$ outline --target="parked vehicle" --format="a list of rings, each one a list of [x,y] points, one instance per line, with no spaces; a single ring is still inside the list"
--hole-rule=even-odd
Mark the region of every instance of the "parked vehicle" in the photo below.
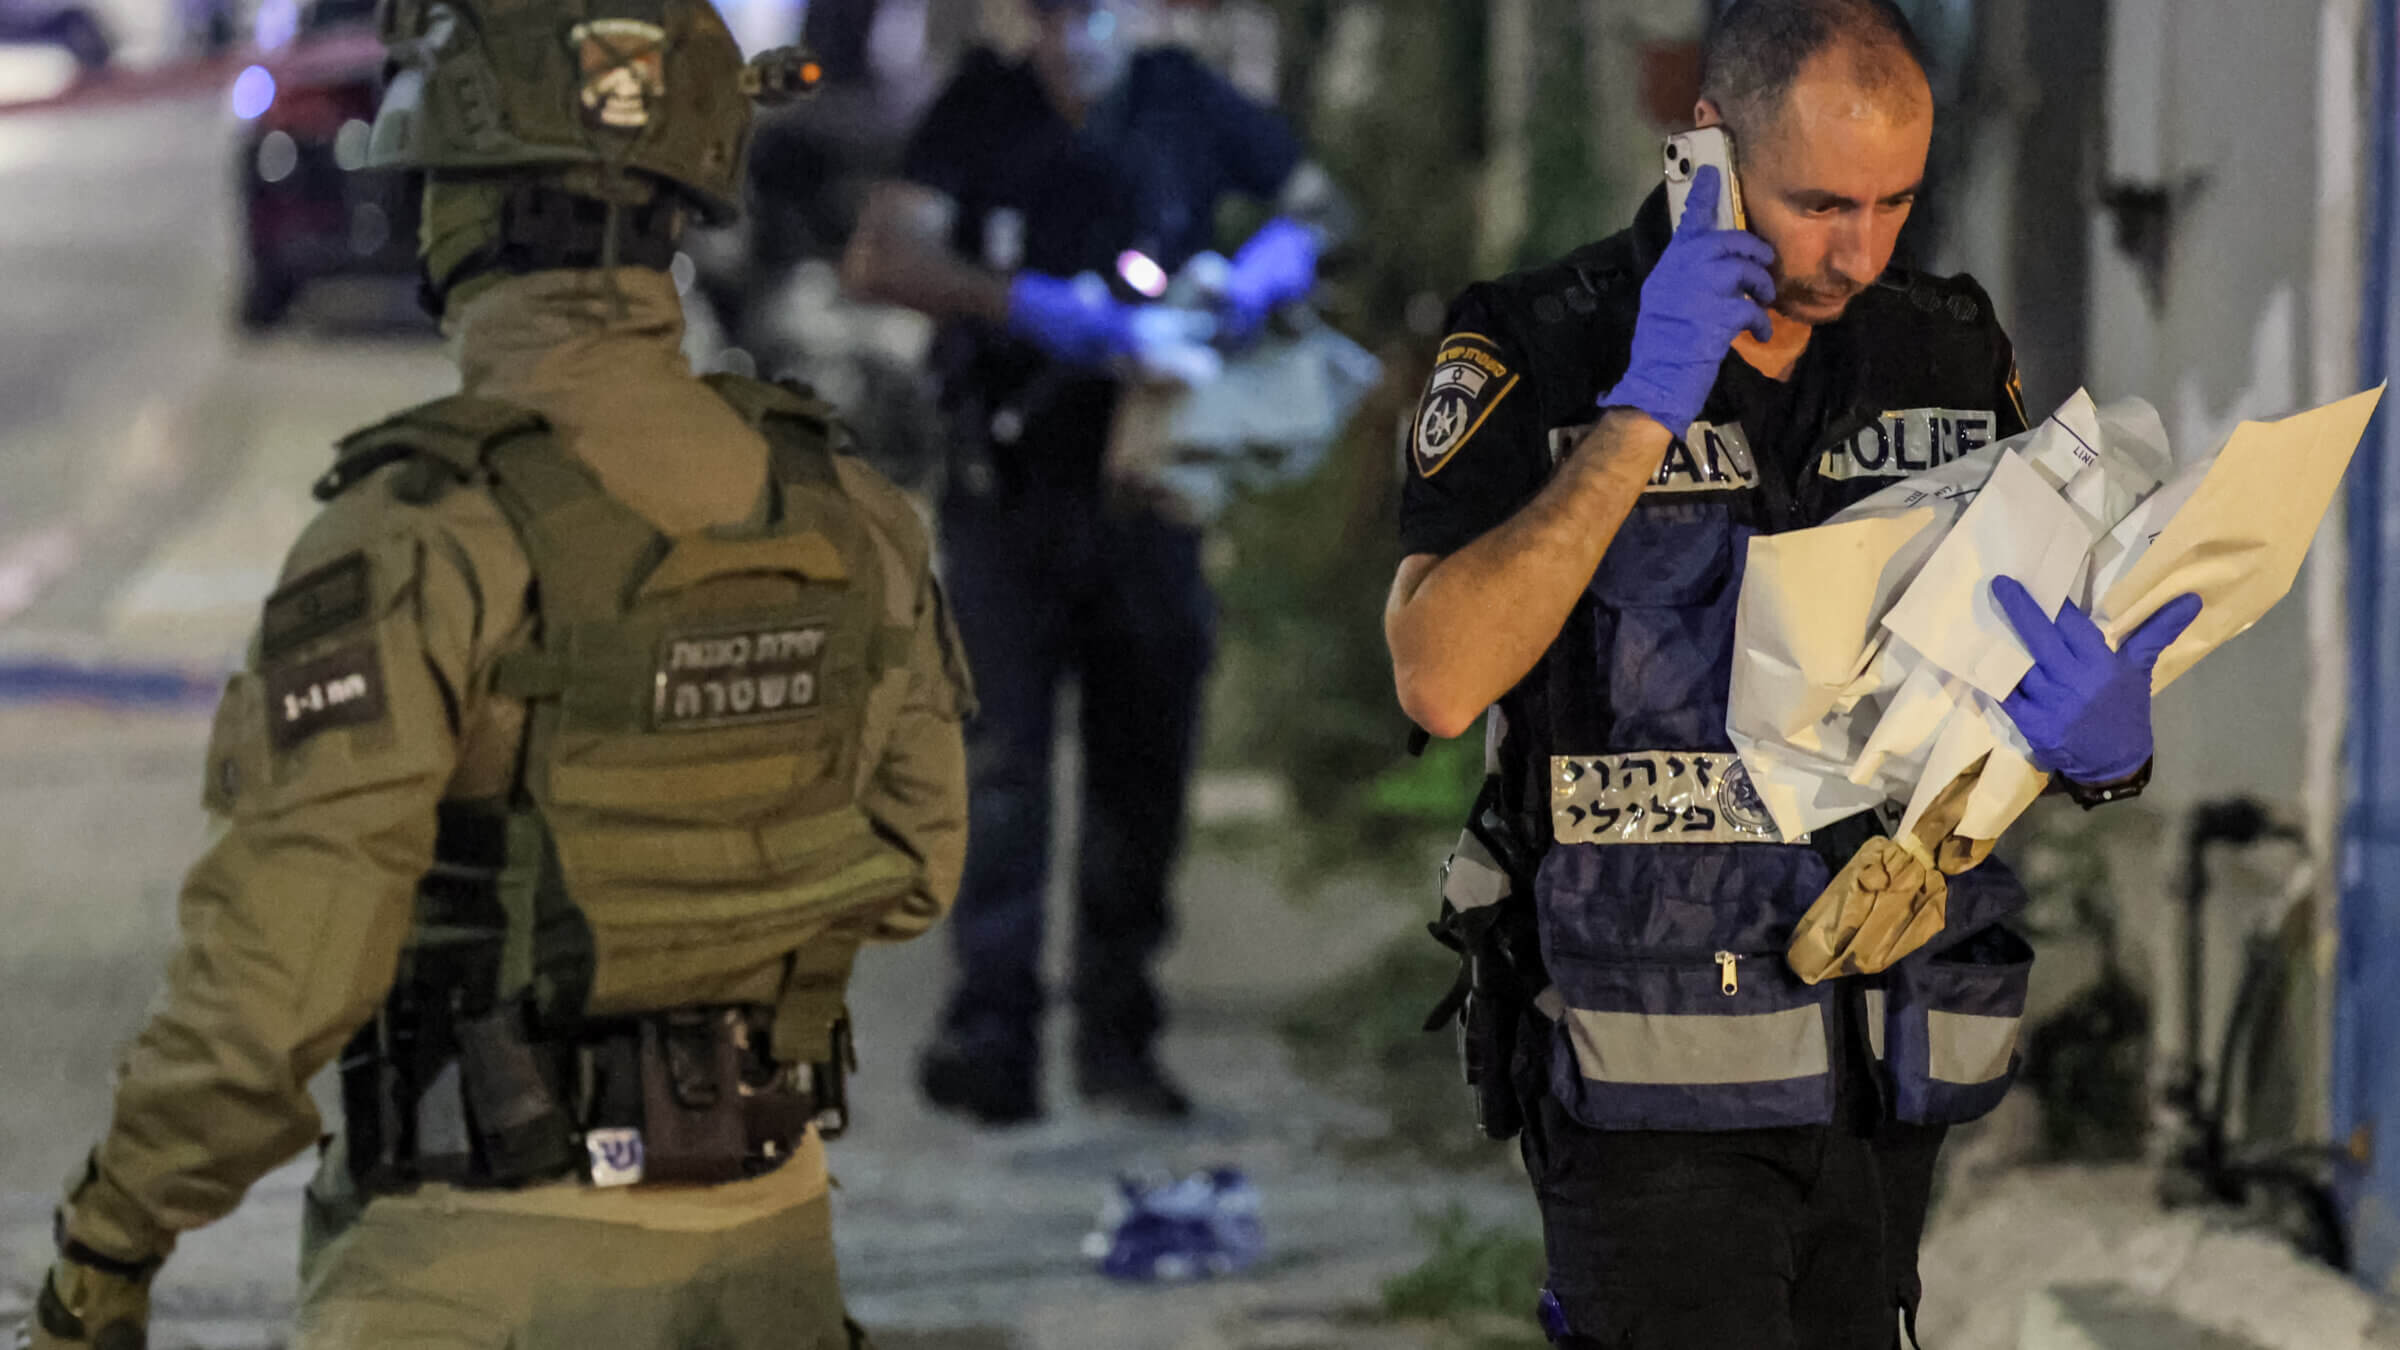
[[[115,46],[108,24],[90,0],[0,0],[0,43],[54,46],[67,52],[84,72],[98,71],[109,63]]]
[[[235,165],[243,213],[244,266],[237,316],[246,329],[267,329],[281,322],[307,283],[335,275],[412,276],[419,201],[412,176],[365,166],[370,130],[382,89],[384,52],[376,33],[374,0],[301,0],[281,41],[237,77],[230,97],[242,125]]]

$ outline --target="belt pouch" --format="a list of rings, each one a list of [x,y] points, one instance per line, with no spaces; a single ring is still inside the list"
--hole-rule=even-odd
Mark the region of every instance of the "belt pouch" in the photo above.
[[[815,1110],[814,1094],[801,1088],[799,1081],[803,1068],[781,1064],[769,1051],[772,1021],[771,1010],[744,1017],[741,1024],[739,1092],[742,1096],[748,1151],[754,1162],[753,1171],[768,1170],[788,1157],[803,1137]]]
[[[572,1127],[560,1106],[553,1075],[526,1034],[524,1019],[513,1005],[455,1024],[462,1088],[475,1142],[491,1185],[514,1186],[559,1177],[577,1170]]]
[[[680,1011],[650,1016],[641,1021],[640,1081],[642,1095],[645,1181],[666,1184],[716,1184],[744,1178],[749,1145],[744,1099],[740,1090],[740,1051],[733,1038],[729,1011]]]
[[[403,1076],[392,1046],[386,1043],[391,1014],[380,1013],[357,1032],[341,1057],[339,1069],[347,1161],[353,1181],[363,1190],[373,1193],[396,1189],[413,1179],[407,1164],[413,1146],[403,1126],[402,1102],[413,1095]]]

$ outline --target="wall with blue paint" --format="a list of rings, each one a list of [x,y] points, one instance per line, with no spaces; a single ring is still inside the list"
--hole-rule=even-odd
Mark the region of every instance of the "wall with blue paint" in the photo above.
[[[2352,646],[2355,694],[2349,748],[2352,793],[2345,825],[2332,1110],[2338,1138],[2350,1154],[2340,1177],[2360,1281],[2374,1288],[2400,1294],[2400,574],[2400,417],[2387,406],[2356,461],[2350,503]],[[2371,208],[2362,354],[2363,383],[2400,376],[2400,0],[2375,0],[2372,55]]]

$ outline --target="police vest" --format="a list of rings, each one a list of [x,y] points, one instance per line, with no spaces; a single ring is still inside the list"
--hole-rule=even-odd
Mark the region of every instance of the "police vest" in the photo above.
[[[1791,414],[1774,425],[1746,423],[1729,374],[1631,511],[1542,666],[1504,704],[1517,812],[1547,844],[1534,883],[1541,953],[1553,984],[1550,1089],[1577,1119],[1601,1129],[1720,1129],[1824,1123],[1833,1114],[1836,1002],[1854,995],[1896,1113],[1912,1121],[1964,1121],[1994,1107],[2010,1081],[2030,948],[1993,921],[2023,905],[2022,887],[1996,862],[1954,880],[1945,936],[1886,974],[1808,987],[1782,958],[1796,922],[1830,879],[1820,850],[1779,836],[1725,732],[1735,620],[1748,542],[1759,533],[1814,525],[1893,480],[1984,447],[2021,426],[2004,352],[1986,300],[1974,284],[1894,272],[1858,297],[1844,323],[1824,328],[1786,395]],[[1595,400],[1624,374],[1643,281],[1666,239],[1663,206],[1655,200],[1642,225],[1548,267],[1490,283],[1489,301],[1512,320],[1528,359],[1527,387],[1562,457],[1595,421]]]
[[[590,471],[563,451],[540,415],[502,402],[460,395],[413,409],[346,439],[318,494],[328,498],[391,462],[408,461],[393,487],[404,499],[473,483],[499,504],[531,563],[538,638],[495,662],[493,692],[529,703],[518,784],[508,801],[444,803],[434,868],[422,885],[401,981],[411,998],[446,997],[459,1012],[528,1005],[540,1026],[570,1030],[579,1020],[716,1003],[780,965],[784,974],[774,1033],[777,1058],[800,1063],[825,1052],[861,934],[912,885],[912,862],[880,838],[856,801],[863,709],[878,678],[906,663],[911,632],[886,622],[886,568],[835,477],[831,410],[784,388],[723,376],[709,381],[770,443],[772,506],[763,529],[719,527],[669,538],[605,491]]]

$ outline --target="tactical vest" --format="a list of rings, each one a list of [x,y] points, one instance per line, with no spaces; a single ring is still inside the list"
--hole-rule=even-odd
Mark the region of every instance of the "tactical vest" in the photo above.
[[[1959,1121],[1988,1112],[2008,1087],[2031,950],[1994,922],[2024,903],[2019,883],[1996,861],[1954,881],[1945,936],[1885,975],[1806,986],[1782,959],[1794,926],[1846,853],[1878,826],[1868,817],[1830,827],[1815,841],[1782,841],[1725,733],[1735,619],[1749,540],[1760,533],[1810,526],[1900,477],[2014,434],[2022,414],[1993,406],[2006,374],[1987,302],[1973,285],[1894,272],[1857,299],[1845,324],[1824,329],[1790,385],[1784,426],[1744,426],[1733,366],[1627,518],[1542,666],[1501,707],[1513,731],[1504,793],[1544,851],[1533,881],[1539,945],[1549,980],[1549,1088],[1578,1120],[1600,1129],[1721,1129],[1822,1123],[1832,1118],[1838,1027],[1862,1021],[1895,1113],[1911,1121]],[[1643,281],[1667,237],[1662,199],[1634,229],[1545,268],[1489,284],[1487,300],[1511,321],[1530,370],[1518,397],[1534,397],[1559,457],[1596,421],[1595,400],[1624,373]],[[1489,904],[1492,873],[1481,857],[1452,864],[1461,892]]]
[[[826,406],[781,387],[715,376],[709,383],[766,438],[772,450],[771,505],[764,528],[715,527],[670,538],[607,493],[589,470],[564,452],[540,415],[502,402],[460,395],[414,409],[347,438],[317,493],[325,498],[400,460],[392,490],[409,499],[472,483],[498,503],[530,561],[538,637],[494,663],[491,692],[529,704],[518,782],[508,801],[444,803],[434,865],[421,889],[397,998],[449,998],[456,1016],[527,1005],[544,1034],[569,1034],[586,1020],[715,1004],[781,969],[772,1043],[779,1061],[820,1060],[840,1023],[848,968],[866,929],[913,884],[913,862],[879,837],[857,802],[865,702],[881,675],[906,663],[911,633],[886,621],[887,568],[833,471],[834,423]]]

